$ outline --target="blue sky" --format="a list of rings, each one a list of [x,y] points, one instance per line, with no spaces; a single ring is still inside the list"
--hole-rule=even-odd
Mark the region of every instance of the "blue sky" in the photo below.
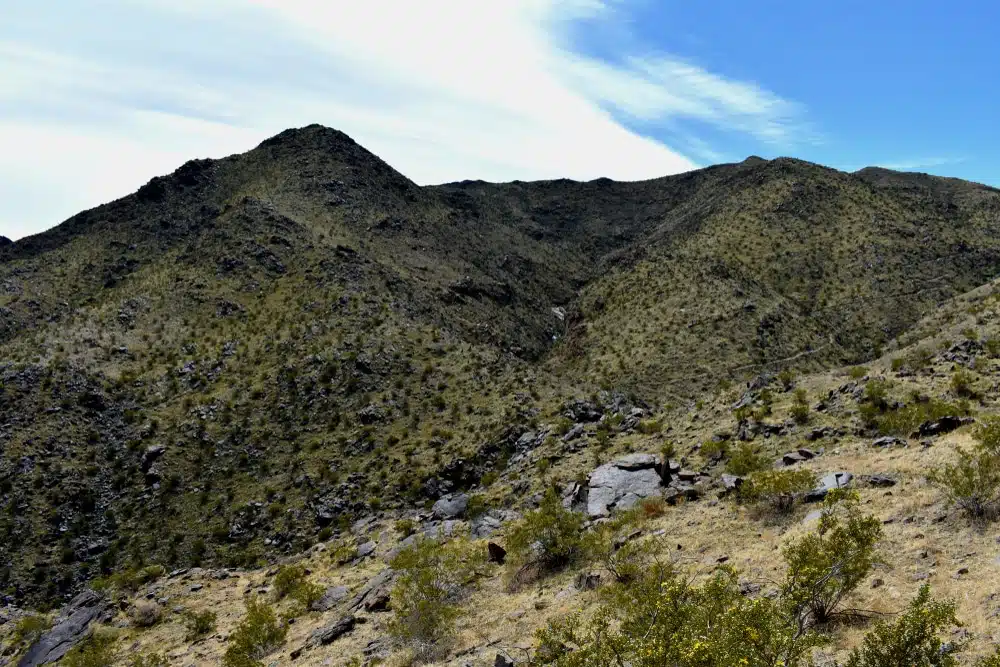
[[[998,93],[993,63],[1000,62],[1000,44],[993,37],[1000,9],[991,3],[738,1],[708,3],[641,0],[324,0],[0,0],[0,234],[15,238],[42,231],[78,211],[129,193],[151,178],[195,157],[218,157],[245,150],[287,127],[319,122],[343,130],[421,184],[471,178],[494,180],[549,178],[649,178],[743,157],[792,155],[850,171],[871,164],[957,176],[1000,186],[994,155],[1000,153],[1000,131],[992,113]]]

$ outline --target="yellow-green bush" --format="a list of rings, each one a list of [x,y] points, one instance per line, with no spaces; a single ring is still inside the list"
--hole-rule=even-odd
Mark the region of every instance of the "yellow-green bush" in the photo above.
[[[484,563],[483,551],[463,538],[441,543],[430,538],[420,538],[416,543],[400,552],[392,561],[391,567],[399,573],[391,594],[394,618],[388,630],[396,639],[414,650],[419,657],[428,658],[446,647],[454,628],[454,622],[460,612],[460,603],[468,591],[476,576],[478,567]]]
[[[583,536],[582,549],[589,561],[602,567],[609,572],[618,583],[627,584],[639,579],[647,570],[658,551],[663,550],[658,540],[651,538],[638,538],[633,535],[641,524],[644,517],[644,511],[641,507],[618,514],[610,520],[596,525]]]
[[[280,622],[273,608],[256,597],[249,597],[246,602],[247,612],[236,629],[229,637],[228,646],[223,658],[223,667],[260,667],[264,664],[261,660],[284,644],[288,629],[284,623]]]
[[[115,637],[112,633],[99,631],[93,633],[85,640],[69,651],[63,659],[62,664],[66,667],[108,667],[114,663],[118,654]]]
[[[186,641],[192,641],[205,636],[215,631],[216,627],[217,617],[216,613],[206,610],[201,612],[187,611],[184,614],[184,622],[187,630]]]
[[[975,431],[977,442],[971,451],[957,450],[958,460],[954,463],[944,465],[928,474],[928,479],[942,488],[950,501],[962,508],[972,519],[981,520],[995,517],[1000,511],[1000,418],[990,417],[983,420]]]
[[[564,508],[557,494],[551,488],[546,494],[538,509],[527,513],[507,531],[506,545],[511,571],[516,574],[524,572],[526,568],[536,568],[540,571],[549,571],[569,564],[581,555],[583,515]]]
[[[274,591],[276,599],[280,600],[289,597],[297,602],[302,612],[307,611],[323,594],[323,588],[310,581],[304,567],[300,565],[287,565],[280,568],[274,579]]]
[[[792,509],[796,496],[815,487],[816,483],[816,476],[812,471],[801,469],[785,469],[781,470],[763,470],[750,474],[739,490],[739,496],[744,500],[762,504],[779,513],[786,513]]]

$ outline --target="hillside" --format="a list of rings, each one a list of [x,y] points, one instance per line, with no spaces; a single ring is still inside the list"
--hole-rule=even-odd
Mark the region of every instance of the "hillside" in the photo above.
[[[338,131],[312,126],[282,133],[241,156],[191,162],[122,199],[80,214],[44,234],[0,246],[0,491],[3,505],[0,583],[10,604],[56,607],[94,578],[135,566],[251,568],[303,552],[366,517],[385,522],[433,503],[445,493],[474,489],[491,503],[518,511],[550,481],[572,479],[618,451],[657,451],[665,439],[687,448],[729,425],[729,407],[750,380],[789,367],[829,384],[830,369],[874,360],[891,348],[946,331],[942,304],[1000,275],[1000,191],[961,181],[868,168],[851,175],[793,159],[756,159],[644,182],[459,183],[420,188]],[[567,443],[546,431],[565,415],[587,425],[581,439]],[[665,425],[661,434],[638,437],[638,415]],[[591,423],[618,415],[610,432]]]

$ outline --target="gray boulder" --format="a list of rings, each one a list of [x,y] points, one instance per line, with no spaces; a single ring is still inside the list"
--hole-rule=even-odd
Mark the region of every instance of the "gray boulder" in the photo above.
[[[62,610],[53,627],[42,635],[27,651],[17,664],[17,667],[32,667],[53,663],[59,660],[71,649],[84,639],[87,635],[91,624],[109,608],[109,603],[99,594],[91,590],[86,590],[78,595]]]
[[[588,490],[587,513],[591,518],[606,517],[614,510],[631,508],[642,499],[662,496],[660,473],[656,470],[658,461],[656,456],[651,454],[632,454],[599,467],[591,473]]]
[[[455,519],[461,517],[465,512],[468,506],[469,498],[467,494],[456,494],[443,497],[433,504],[432,511],[435,517],[439,519]]]
[[[328,611],[336,605],[346,599],[348,594],[348,588],[344,586],[329,587],[320,598],[311,605],[311,609],[315,611],[324,612]]]
[[[828,492],[835,489],[847,487],[853,479],[853,475],[848,472],[834,472],[823,476],[820,480],[819,485],[814,489],[806,494],[804,499],[808,502],[813,502],[822,500],[826,496]]]

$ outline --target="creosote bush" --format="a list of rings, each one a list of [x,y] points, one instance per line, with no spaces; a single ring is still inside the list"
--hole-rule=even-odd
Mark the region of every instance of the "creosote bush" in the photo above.
[[[728,473],[739,476],[746,476],[752,473],[766,469],[770,467],[770,461],[759,450],[750,443],[741,443],[736,449],[731,452],[729,458],[726,462],[725,468]]]
[[[958,460],[954,463],[945,465],[931,472],[928,479],[942,488],[951,502],[959,506],[973,519],[979,521],[995,518],[1000,510],[1000,417],[986,417],[979,423],[974,435],[977,441],[972,451],[957,450]]]
[[[274,579],[274,591],[276,599],[280,600],[289,597],[296,601],[302,612],[307,611],[323,594],[322,587],[310,581],[306,570],[302,565],[287,565],[280,568]]]
[[[787,572],[781,596],[790,604],[797,622],[803,628],[830,620],[838,610],[844,598],[856,589],[869,574],[874,565],[883,562],[876,548],[883,534],[881,521],[877,517],[862,514],[859,508],[859,498],[856,492],[837,489],[827,494],[817,530],[786,546],[782,552],[787,565]]]
[[[284,623],[280,622],[273,608],[254,596],[246,600],[247,612],[236,629],[229,637],[228,646],[223,658],[223,667],[259,667],[263,665],[262,659],[277,649],[284,643],[288,629]]]
[[[816,483],[816,476],[812,471],[801,469],[783,469],[781,470],[762,470],[752,473],[745,481],[739,490],[740,497],[744,500],[760,504],[778,513],[787,513],[792,509],[796,496],[815,487]]]
[[[206,610],[201,612],[187,611],[184,614],[184,622],[187,630],[186,641],[192,641],[201,638],[215,631],[216,627],[217,617],[216,613]]]
[[[147,628],[152,626],[159,622],[162,617],[162,609],[156,602],[145,600],[139,600],[129,610],[129,616],[133,626],[139,628]]]
[[[958,624],[955,614],[955,603],[935,601],[930,597],[929,585],[924,584],[903,614],[892,623],[881,620],[866,635],[861,646],[853,650],[845,667],[955,667],[958,663],[954,654],[961,650],[961,645],[954,642],[943,643],[940,632]],[[978,663],[983,667],[989,665],[988,660]]]
[[[460,612],[459,604],[467,593],[485,559],[483,550],[462,537],[443,543],[430,538],[420,538],[416,543],[400,552],[392,561],[391,566],[399,575],[391,594],[394,617],[389,627],[390,634],[402,644],[412,649],[419,659],[429,659],[446,650],[454,628],[454,622]]]
[[[657,553],[664,550],[660,541],[654,538],[641,538],[635,535],[645,519],[645,510],[640,507],[634,509],[618,513],[612,519],[598,524],[584,534],[581,547],[588,561],[604,568],[619,583],[628,584],[639,579],[654,561]]]
[[[70,650],[66,655],[61,663],[67,667],[107,667],[113,664],[118,655],[115,636],[111,632],[97,631],[92,634],[85,640]]]
[[[545,495],[538,509],[527,513],[507,531],[506,545],[512,578],[511,583],[516,586],[532,573],[540,574],[558,569],[575,561],[582,553],[582,535],[583,515],[564,508],[556,492],[550,489]]]

